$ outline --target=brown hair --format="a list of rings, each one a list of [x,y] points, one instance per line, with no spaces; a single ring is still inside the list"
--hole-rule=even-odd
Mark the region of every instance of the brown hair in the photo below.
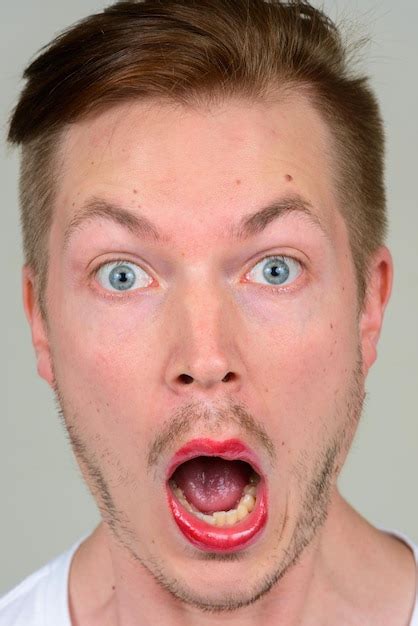
[[[348,52],[337,28],[325,14],[304,1],[256,0],[134,0],[114,3],[102,12],[88,17],[58,36],[24,71],[27,82],[11,118],[8,140],[23,147],[20,186],[21,215],[25,260],[33,269],[37,278],[37,297],[45,318],[44,297],[48,265],[47,243],[54,201],[54,181],[57,177],[57,145],[68,125],[118,103],[134,99],[160,99],[187,105],[199,105],[236,95],[256,101],[284,89],[304,90],[332,131],[335,154],[335,181],[341,212],[346,220],[357,277],[359,298],[363,302],[367,286],[367,259],[383,242],[386,232],[385,195],[383,177],[384,136],[378,105],[365,77],[351,75]]]

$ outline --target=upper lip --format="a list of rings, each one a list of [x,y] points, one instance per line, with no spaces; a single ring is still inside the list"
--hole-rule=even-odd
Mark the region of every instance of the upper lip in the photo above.
[[[222,441],[218,441],[210,439],[193,439],[180,448],[173,456],[168,465],[166,475],[168,481],[177,468],[183,463],[193,458],[200,456],[217,456],[227,460],[241,460],[247,462],[262,477],[262,470],[257,456],[248,446],[238,439],[230,439]]]

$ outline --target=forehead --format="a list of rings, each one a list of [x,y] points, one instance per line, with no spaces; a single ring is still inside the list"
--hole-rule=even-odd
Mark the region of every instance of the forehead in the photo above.
[[[334,221],[337,206],[332,175],[332,141],[329,130],[316,111],[304,97],[294,96],[279,101],[254,103],[234,98],[212,108],[195,108],[158,102],[130,102],[74,124],[63,138],[61,149],[63,164],[57,195],[57,219],[66,224],[79,206],[93,196],[99,196],[126,206],[140,209],[161,224],[179,225],[193,214],[194,223],[223,225],[236,222],[232,217],[245,213],[283,193],[300,193],[326,221]]]

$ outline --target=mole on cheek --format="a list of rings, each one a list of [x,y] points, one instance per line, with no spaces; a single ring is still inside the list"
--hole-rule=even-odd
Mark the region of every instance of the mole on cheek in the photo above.
[[[236,185],[240,185],[241,184],[241,180],[240,179],[236,179]]]
[[[288,183],[289,182],[293,181],[293,177],[289,174],[287,174],[285,175],[285,179]]]

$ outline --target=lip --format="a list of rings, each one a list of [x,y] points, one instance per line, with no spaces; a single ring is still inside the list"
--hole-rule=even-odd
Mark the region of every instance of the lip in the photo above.
[[[167,469],[167,478],[166,487],[168,503],[177,526],[187,540],[202,551],[211,552],[231,552],[250,547],[258,538],[267,523],[267,493],[266,482],[261,471],[257,456],[243,443],[237,439],[231,439],[223,442],[219,442],[207,439],[195,439],[183,446],[174,456]],[[256,505],[251,513],[245,519],[230,527],[217,527],[200,520],[185,509],[175,496],[169,485],[169,480],[178,466],[187,461],[200,455],[211,456],[218,456],[227,460],[240,460],[248,462],[260,476],[260,481],[257,486]]]
[[[193,439],[177,451],[168,466],[166,474],[167,481],[169,480],[178,466],[187,461],[202,455],[207,456],[218,456],[226,460],[241,460],[249,463],[258,474],[262,477],[263,473],[257,456],[241,441],[237,439],[231,439],[221,442],[208,439]]]

